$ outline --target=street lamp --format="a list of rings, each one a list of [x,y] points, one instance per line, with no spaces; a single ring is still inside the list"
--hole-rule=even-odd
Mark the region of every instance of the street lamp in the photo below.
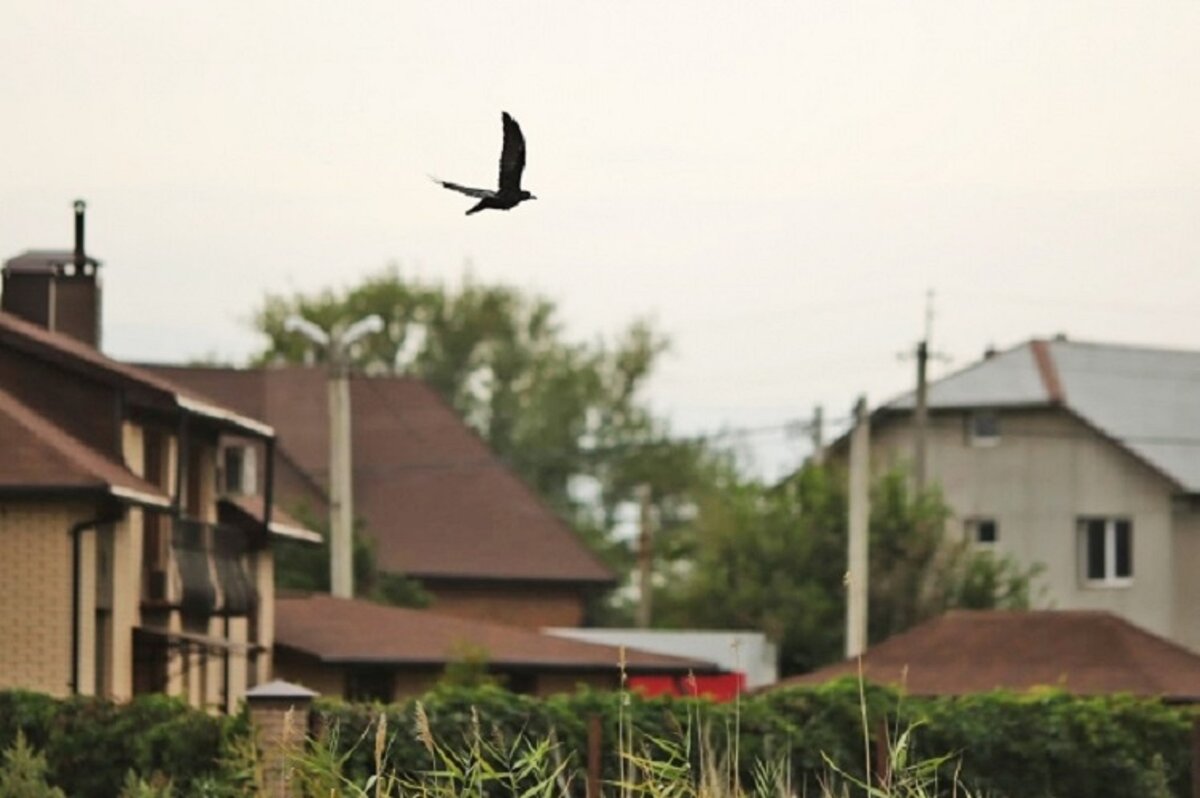
[[[337,323],[328,331],[300,316],[290,316],[283,322],[286,330],[304,335],[310,342],[326,350],[329,419],[330,573],[330,591],[334,597],[353,598],[353,510],[351,440],[351,414],[349,380],[350,363],[348,354],[351,346],[366,335],[381,332],[385,325],[379,315],[370,315],[347,326]]]

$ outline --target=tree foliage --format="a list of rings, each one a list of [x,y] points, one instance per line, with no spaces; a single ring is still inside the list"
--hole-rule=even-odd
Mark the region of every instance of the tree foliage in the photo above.
[[[783,673],[804,672],[841,658],[844,649],[847,506],[845,474],[829,469],[808,466],[782,485],[770,486],[740,477],[728,463],[712,463],[707,488],[700,494],[694,522],[680,532],[688,552],[682,566],[673,569],[655,599],[662,625],[760,629],[779,645]],[[870,525],[869,640],[874,643],[951,608],[1027,607],[1030,582],[1035,572],[1019,568],[1014,562],[971,550],[945,535],[947,509],[935,491],[913,499],[902,473],[889,473],[874,484]]]
[[[622,443],[660,436],[662,431],[638,394],[667,343],[646,321],[633,322],[611,342],[569,342],[553,301],[503,285],[482,285],[467,277],[458,287],[406,278],[393,265],[345,291],[328,290],[316,294],[269,295],[255,315],[255,326],[267,336],[268,345],[256,358],[257,363],[300,362],[323,357],[303,335],[287,330],[285,320],[295,314],[328,329],[375,314],[385,322],[383,332],[363,338],[350,354],[354,364],[368,373],[409,374],[420,378],[441,394],[486,440],[490,446],[559,511],[575,515],[578,509],[569,490],[570,479],[581,474],[608,476],[597,464],[602,454],[609,464]]]

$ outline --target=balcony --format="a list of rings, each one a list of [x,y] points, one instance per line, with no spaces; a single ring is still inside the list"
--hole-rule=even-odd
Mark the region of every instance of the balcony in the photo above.
[[[258,594],[246,568],[246,537],[240,530],[220,524],[210,524],[188,519],[175,519],[172,526],[171,549],[179,589],[172,593],[179,598],[177,604],[183,615],[191,617],[226,616],[243,616],[251,614],[257,606]]]

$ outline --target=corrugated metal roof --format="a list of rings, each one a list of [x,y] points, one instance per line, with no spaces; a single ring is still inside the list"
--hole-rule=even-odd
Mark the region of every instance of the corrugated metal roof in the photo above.
[[[983,360],[929,385],[930,409],[1050,405],[1059,397],[1063,406],[1147,462],[1188,492],[1200,492],[1200,352],[1059,340],[1030,341]],[[884,410],[910,411],[913,405],[912,391],[882,406]]]
[[[928,390],[929,406],[941,408],[987,406],[1019,406],[1048,403],[1051,399],[1041,378],[1031,346],[1028,343],[996,354],[942,379],[930,383]],[[914,404],[914,393],[909,392],[884,405],[889,409],[911,410]]]

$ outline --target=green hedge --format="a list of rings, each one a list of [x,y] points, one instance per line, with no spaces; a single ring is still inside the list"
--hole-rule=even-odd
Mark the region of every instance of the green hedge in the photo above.
[[[964,784],[1007,798],[1121,798],[1151,796],[1165,780],[1172,796],[1189,796],[1189,739],[1194,710],[1130,697],[1076,698],[1054,690],[1016,696],[1000,692],[955,699],[906,699],[884,688],[868,687],[867,706],[872,730],[886,722],[894,729],[916,724],[916,756],[957,755]],[[744,698],[735,717],[735,705],[666,698],[650,699],[591,691],[543,699],[511,694],[497,687],[438,689],[422,698],[434,737],[447,748],[462,747],[472,734],[474,710],[487,739],[543,738],[550,733],[582,768],[589,716],[602,718],[605,778],[617,776],[617,718],[621,712],[641,736],[679,740],[683,730],[705,724],[717,745],[732,739],[735,727],[746,779],[755,760],[787,759],[793,771],[796,794],[817,794],[816,779],[826,774],[822,751],[855,776],[863,771],[863,742],[858,685],[852,679],[816,688],[784,689]],[[47,759],[50,781],[71,796],[113,796],[129,770],[148,778],[157,773],[169,775],[179,795],[234,795],[239,787],[225,754],[248,737],[246,718],[215,718],[163,697],[144,697],[123,705],[83,698],[60,701],[28,692],[0,691],[0,749],[11,745],[19,727]],[[347,773],[361,785],[372,771],[372,726],[382,707],[323,700],[318,702],[319,729],[335,729],[343,751],[363,739],[346,760]],[[388,761],[399,772],[410,773],[429,767],[430,757],[414,734],[414,702],[386,707],[393,736]],[[946,765],[947,784],[955,764]]]
[[[129,770],[149,779],[159,773],[169,778],[179,795],[221,794],[220,786],[234,781],[234,774],[227,772],[221,761],[229,743],[250,733],[247,719],[216,717],[191,709],[180,700],[159,696],[143,696],[123,705],[84,696],[59,700],[40,694],[17,690],[0,692],[0,751],[14,743],[18,728],[24,731],[29,744],[44,754],[48,764],[48,780],[71,796],[109,798],[118,794]]]
[[[959,766],[961,782],[991,795],[1015,798],[1149,798],[1164,781],[1173,796],[1190,797],[1189,739],[1194,710],[1123,696],[1079,699],[1056,690],[1019,695],[998,692],[957,699],[916,699],[870,685],[866,692],[870,728],[898,730],[917,723],[915,756],[926,758],[955,754],[943,771],[948,786]],[[858,683],[850,679],[820,687],[784,689],[744,698],[735,718],[734,705],[666,698],[631,698],[623,709],[639,734],[679,740],[682,729],[697,728],[698,717],[718,744],[731,739],[736,725],[745,784],[755,761],[784,758],[790,763],[797,794],[818,794],[817,780],[828,775],[822,752],[855,777],[864,771],[864,745]],[[586,752],[587,717],[601,715],[604,732],[604,776],[617,776],[617,717],[621,702],[619,694],[586,692],[540,700],[491,688],[436,690],[422,698],[436,740],[453,748],[471,735],[471,707],[476,707],[485,736],[511,739],[519,734],[538,737],[553,730],[564,751],[574,752],[580,767]],[[322,700],[317,706],[325,728],[337,727],[341,747],[348,748],[361,737],[367,740],[350,754],[346,764],[359,784],[372,772],[370,727],[381,708]],[[390,765],[403,773],[426,767],[430,758],[413,734],[414,704],[388,707],[390,729],[400,729],[389,751]]]

